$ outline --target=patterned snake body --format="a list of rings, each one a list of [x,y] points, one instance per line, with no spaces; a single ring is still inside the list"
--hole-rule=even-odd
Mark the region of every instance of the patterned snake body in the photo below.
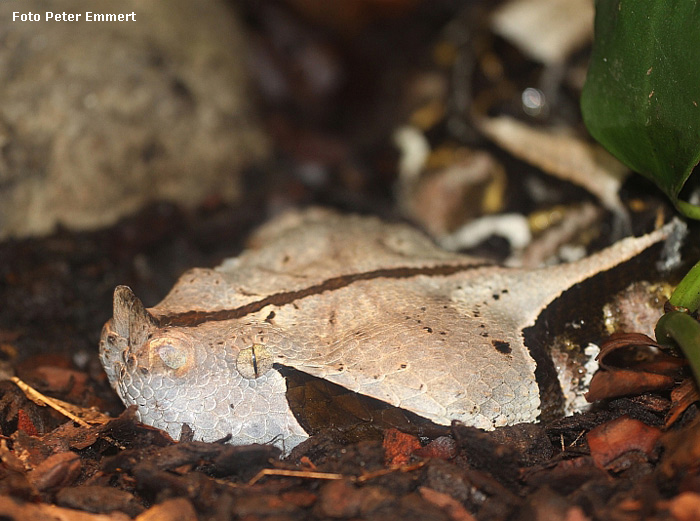
[[[126,405],[136,404],[140,419],[179,438],[183,424],[190,425],[197,439],[213,441],[230,435],[232,443],[273,442],[288,450],[309,436],[309,422],[297,405],[290,405],[288,374],[295,371],[371,399],[437,425],[448,425],[453,419],[485,429],[537,419],[543,406],[542,379],[556,379],[556,369],[543,348],[526,344],[522,331],[534,326],[540,314],[566,291],[602,271],[615,269],[665,240],[672,230],[668,227],[639,238],[628,239],[581,261],[540,270],[507,269],[479,259],[442,250],[420,233],[405,225],[387,224],[373,218],[314,211],[288,215],[259,230],[251,248],[215,269],[195,269],[185,273],[163,301],[147,311],[128,287],[115,289],[113,318],[104,326],[100,347],[101,360],[112,385]]]

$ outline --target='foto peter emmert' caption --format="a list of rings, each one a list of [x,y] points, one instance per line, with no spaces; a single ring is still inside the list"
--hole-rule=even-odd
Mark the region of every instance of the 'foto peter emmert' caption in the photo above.
[[[15,11],[13,14],[13,21],[64,21],[68,22],[81,21],[93,22],[108,21],[135,21],[135,12],[115,14],[113,13],[97,13],[88,11],[84,13],[68,13],[64,12],[60,13],[49,12],[45,12],[43,17],[41,13],[23,13]]]

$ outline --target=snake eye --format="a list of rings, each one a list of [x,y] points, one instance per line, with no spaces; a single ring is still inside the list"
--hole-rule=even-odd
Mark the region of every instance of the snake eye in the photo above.
[[[239,373],[246,379],[254,379],[264,375],[272,368],[273,363],[271,354],[265,346],[260,344],[254,344],[249,347],[242,349],[239,353],[236,360],[236,367]]]
[[[173,370],[177,376],[181,376],[187,372],[195,362],[195,354],[191,340],[185,335],[179,334],[176,332],[168,331],[166,335],[152,338],[148,341],[148,362],[143,364],[150,369],[154,370],[159,367],[166,371]]]
[[[173,369],[178,369],[184,366],[187,361],[187,354],[184,349],[179,349],[170,343],[165,343],[158,346],[156,349],[157,354],[167,366]]]

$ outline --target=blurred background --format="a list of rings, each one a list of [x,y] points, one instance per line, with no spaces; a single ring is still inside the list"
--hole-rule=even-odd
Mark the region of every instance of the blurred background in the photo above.
[[[589,139],[580,119],[579,100],[591,48],[593,0],[335,0],[198,0],[105,1],[89,6],[97,12],[135,13],[135,22],[12,21],[13,11],[85,13],[86,4],[77,0],[0,2],[0,344],[8,359],[39,353],[69,354],[73,363],[93,365],[96,379],[101,374],[95,355],[101,325],[111,316],[111,293],[117,284],[130,284],[147,305],[158,303],[185,268],[214,265],[240,251],[251,228],[286,209],[316,204],[412,222],[444,245],[516,265],[531,266],[576,259],[631,232],[642,233],[671,215],[666,201],[649,183],[629,172]]]

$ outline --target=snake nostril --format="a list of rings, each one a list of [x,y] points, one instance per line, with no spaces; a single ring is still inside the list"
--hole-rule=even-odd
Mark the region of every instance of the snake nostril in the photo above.
[[[124,362],[126,367],[129,371],[133,370],[136,365],[136,358],[133,354],[125,352],[124,357]]]

